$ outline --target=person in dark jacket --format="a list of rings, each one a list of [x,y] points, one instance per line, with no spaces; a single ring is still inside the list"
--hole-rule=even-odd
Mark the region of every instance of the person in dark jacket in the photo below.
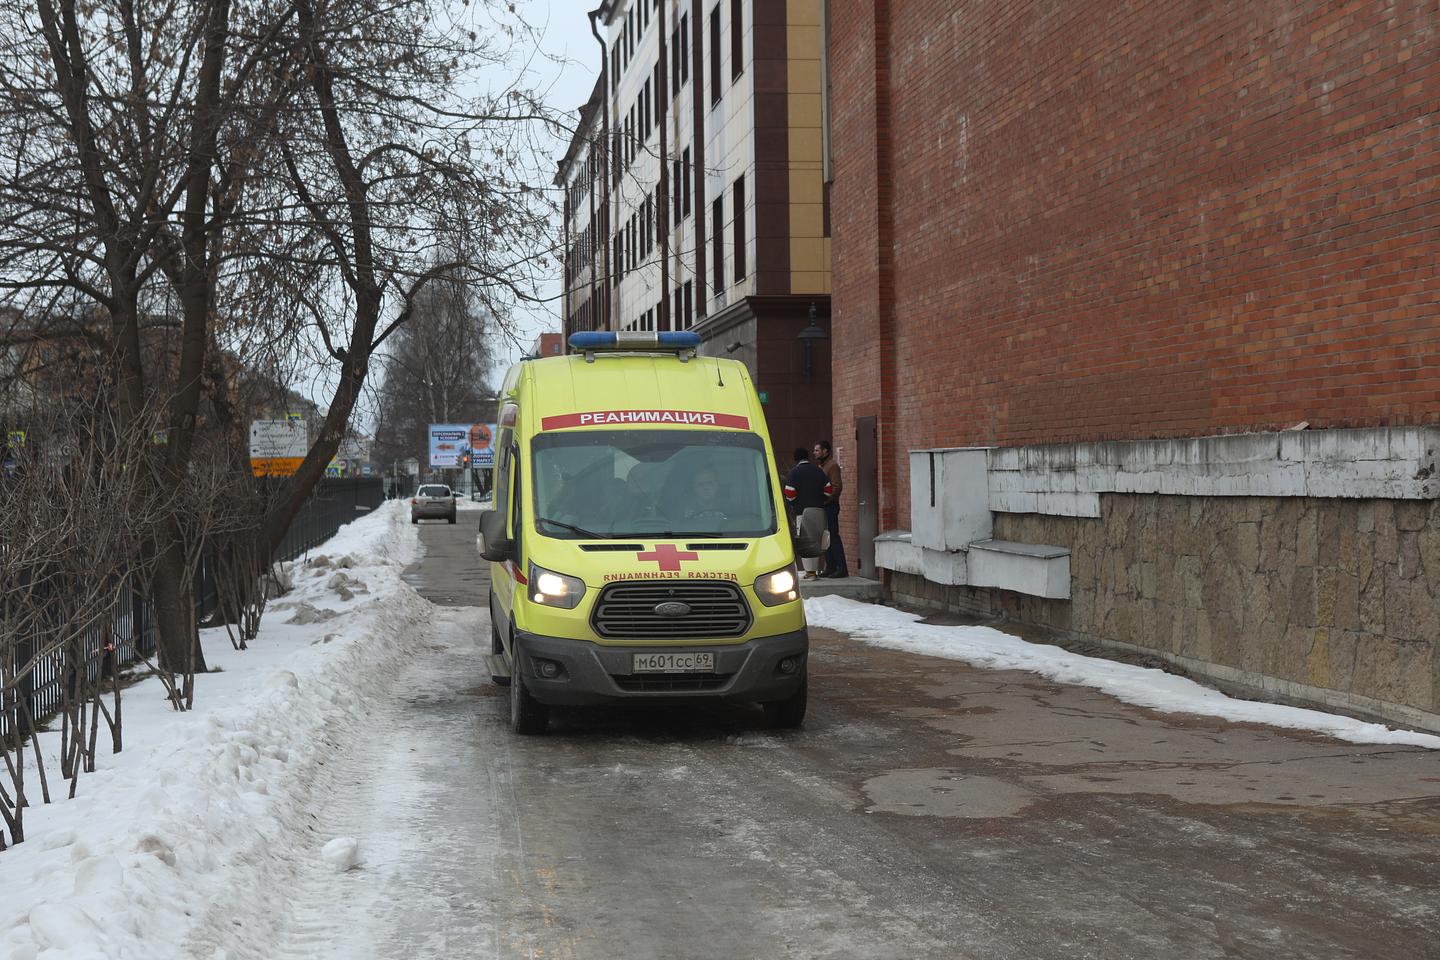
[[[827,477],[829,484],[824,504],[830,537],[830,545],[826,553],[826,569],[820,576],[827,578],[843,578],[848,576],[848,567],[844,550],[840,537],[838,521],[840,509],[840,496],[844,486],[839,465],[834,459],[830,440],[820,440],[813,447],[813,456]]]
[[[783,489],[785,498],[791,509],[796,524],[806,508],[815,507],[824,508],[830,485],[825,472],[817,465],[809,461],[803,448],[796,448],[794,452],[795,464],[786,477]],[[820,558],[801,559],[801,565],[804,570],[803,579],[815,579]]]

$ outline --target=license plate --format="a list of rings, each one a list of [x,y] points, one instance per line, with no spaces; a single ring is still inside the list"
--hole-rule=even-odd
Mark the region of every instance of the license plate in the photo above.
[[[633,655],[633,673],[673,673],[714,672],[714,652],[698,652],[696,653],[637,653]]]

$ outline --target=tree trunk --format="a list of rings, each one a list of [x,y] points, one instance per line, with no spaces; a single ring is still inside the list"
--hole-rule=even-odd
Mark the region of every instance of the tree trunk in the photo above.
[[[171,526],[165,532],[167,538],[163,545],[155,567],[153,589],[157,636],[157,654],[161,668],[172,673],[186,673],[192,664],[195,672],[203,672],[207,669],[195,624],[193,586],[193,572],[186,570],[185,550],[178,531]]]

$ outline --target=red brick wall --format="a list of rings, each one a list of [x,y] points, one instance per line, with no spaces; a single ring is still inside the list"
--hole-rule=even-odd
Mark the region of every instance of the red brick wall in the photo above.
[[[1435,1],[1254,0],[1222,4],[1198,0],[954,3],[949,0],[831,0],[836,435],[849,437],[857,411],[880,413],[887,525],[908,526],[906,450],[919,447],[1190,435],[1283,427],[1409,424],[1440,421],[1440,20]],[[891,103],[892,148],[883,136],[886,98]],[[893,416],[886,416],[886,377],[894,377]],[[893,331],[894,362],[885,361],[886,331]]]
[[[885,334],[893,327],[892,252],[888,231],[882,244],[881,196],[889,197],[889,177],[880,178],[881,165],[889,166],[888,128],[882,136],[882,122],[888,127],[887,65],[877,49],[877,30],[887,27],[888,1],[831,0],[830,68],[833,181],[830,191],[832,239],[832,319],[833,443],[840,448],[845,484],[842,506],[842,534],[852,566],[856,566],[855,527],[856,494],[854,422],[858,416],[882,417],[880,447],[886,450],[882,395],[893,399],[894,390],[882,391],[882,366],[888,386],[893,378],[893,337]],[[882,528],[894,527],[897,515],[891,487],[882,481]]]

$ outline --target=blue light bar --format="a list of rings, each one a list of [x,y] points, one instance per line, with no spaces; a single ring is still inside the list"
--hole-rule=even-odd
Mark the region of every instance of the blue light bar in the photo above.
[[[586,331],[572,334],[568,341],[571,349],[578,352],[626,350],[697,350],[702,340],[697,333],[685,331],[652,332],[648,331]]]

